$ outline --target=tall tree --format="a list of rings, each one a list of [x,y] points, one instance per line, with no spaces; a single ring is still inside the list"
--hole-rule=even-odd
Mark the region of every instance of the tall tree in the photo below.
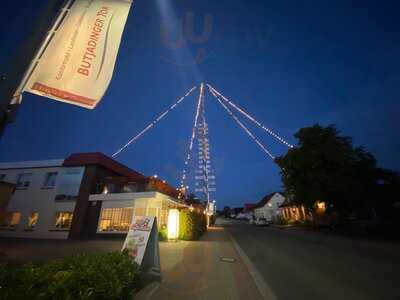
[[[298,139],[298,147],[289,150],[287,154],[276,159],[276,163],[282,168],[281,177],[287,193],[311,209],[317,200],[323,201],[340,213],[349,213],[361,204],[370,187],[374,186],[374,173],[376,169],[376,161],[372,154],[368,153],[364,148],[353,148],[351,137],[340,136],[339,132],[333,125],[324,127],[317,125],[300,129],[294,136]]]

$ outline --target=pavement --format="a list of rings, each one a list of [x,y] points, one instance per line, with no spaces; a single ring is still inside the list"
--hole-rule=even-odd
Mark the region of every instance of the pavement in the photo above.
[[[155,282],[147,286],[136,295],[134,299],[178,300],[182,299],[233,300],[239,299],[254,300],[263,299],[264,290],[260,289],[260,276],[255,269],[243,255],[231,239],[227,231],[221,226],[212,227],[197,241],[159,242],[162,278],[162,283]],[[60,258],[79,253],[105,253],[111,251],[118,251],[122,248],[123,240],[91,240],[85,241],[20,239],[0,238],[0,261],[27,262],[44,262],[48,260]]]
[[[227,299],[231,300],[240,299],[253,300],[264,299],[258,287],[251,274],[251,269],[249,270],[241,255],[236,249],[227,232],[223,227],[217,226],[209,228],[208,232],[198,241],[191,242],[179,241],[175,243],[160,243],[160,248],[162,279],[161,284],[155,283],[148,286],[137,295],[134,299],[151,299],[164,300],[194,299],[220,300]]]
[[[313,231],[293,227],[285,229],[269,227],[259,227],[238,221],[226,221],[223,225],[225,230],[231,234],[234,239],[261,275],[265,283],[269,288],[275,299],[284,300],[320,299],[329,300],[345,299],[358,300],[400,300],[400,286],[398,282],[398,274],[400,263],[400,244],[393,242],[379,242],[371,240],[345,237],[332,234],[327,232]]]
[[[155,282],[147,286],[136,295],[135,299],[173,300],[188,299],[192,300],[203,299],[256,300],[260,299],[277,300],[308,300],[312,299],[335,300],[340,299],[363,300],[400,300],[400,286],[398,282],[398,274],[400,263],[400,244],[345,237],[318,231],[311,231],[294,227],[283,229],[271,227],[257,227],[240,221],[219,219],[216,227],[209,228],[208,232],[198,241],[159,242],[162,278],[162,283]],[[43,261],[79,253],[102,253],[121,249],[123,240],[67,241],[41,240],[0,239],[0,261]]]

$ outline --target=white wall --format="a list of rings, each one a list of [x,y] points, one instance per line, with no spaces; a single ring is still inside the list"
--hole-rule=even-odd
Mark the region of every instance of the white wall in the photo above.
[[[272,197],[263,207],[257,208],[254,211],[255,217],[258,218],[265,218],[268,220],[274,221],[276,218],[280,213],[280,211],[279,206],[284,202],[285,198],[279,193],[275,193]]]
[[[0,236],[9,237],[34,238],[47,238],[66,239],[68,236],[68,232],[62,231],[55,231],[55,214],[59,211],[67,211],[74,212],[75,201],[56,201],[55,197],[57,193],[57,188],[62,182],[62,178],[64,173],[73,169],[81,169],[83,174],[84,167],[70,168],[61,166],[60,161],[54,161],[53,166],[49,164],[42,168],[29,168],[19,169],[24,166],[21,162],[18,169],[0,169],[0,174],[6,174],[5,181],[9,182],[16,183],[19,174],[24,173],[32,173],[30,184],[27,189],[17,189],[11,198],[7,210],[9,212],[17,211],[22,213],[20,224],[13,230],[0,229]],[[58,172],[55,187],[50,189],[44,189],[43,186],[47,172]],[[36,226],[33,231],[27,231],[28,216],[33,212],[39,212],[39,218]],[[26,164],[26,166],[34,166],[31,164]],[[1,167],[6,164],[0,164]]]

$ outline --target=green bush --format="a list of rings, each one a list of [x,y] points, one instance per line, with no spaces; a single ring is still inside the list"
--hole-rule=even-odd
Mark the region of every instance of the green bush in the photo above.
[[[279,217],[276,222],[276,224],[281,225],[288,225],[289,223],[290,222],[286,219],[282,217]]]
[[[212,215],[211,217],[210,215],[210,226],[211,226],[215,225],[216,219],[216,215]]]
[[[139,277],[138,266],[126,252],[113,252],[108,254],[98,255],[79,255],[73,256],[60,260],[51,261],[43,265],[26,264],[21,266],[0,265],[0,299],[72,299],[130,299],[133,293],[139,287]]]
[[[206,230],[206,218],[204,214],[193,211],[187,210],[180,210],[179,229],[179,239],[184,240],[197,240]]]
[[[159,241],[164,241],[168,240],[168,233],[167,228],[164,224],[159,231]]]

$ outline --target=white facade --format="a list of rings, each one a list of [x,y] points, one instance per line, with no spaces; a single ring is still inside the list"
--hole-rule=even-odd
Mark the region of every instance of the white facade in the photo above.
[[[263,218],[264,218],[268,221],[275,221],[276,219],[280,214],[280,210],[279,206],[284,202],[285,198],[284,196],[279,193],[274,193],[269,199],[262,207],[256,208],[254,210],[254,215],[256,219]]]
[[[8,221],[3,220],[0,229],[0,236],[4,237],[68,239],[69,230],[66,225],[69,220],[68,216],[73,213],[76,200],[73,196],[77,196],[85,167],[62,167],[64,160],[49,160],[47,161],[36,161],[12,163],[0,163],[0,175],[4,181],[13,183],[17,185],[15,193],[12,196],[6,210],[8,214],[13,213],[14,219],[12,227]],[[65,195],[60,199],[59,194]]]

